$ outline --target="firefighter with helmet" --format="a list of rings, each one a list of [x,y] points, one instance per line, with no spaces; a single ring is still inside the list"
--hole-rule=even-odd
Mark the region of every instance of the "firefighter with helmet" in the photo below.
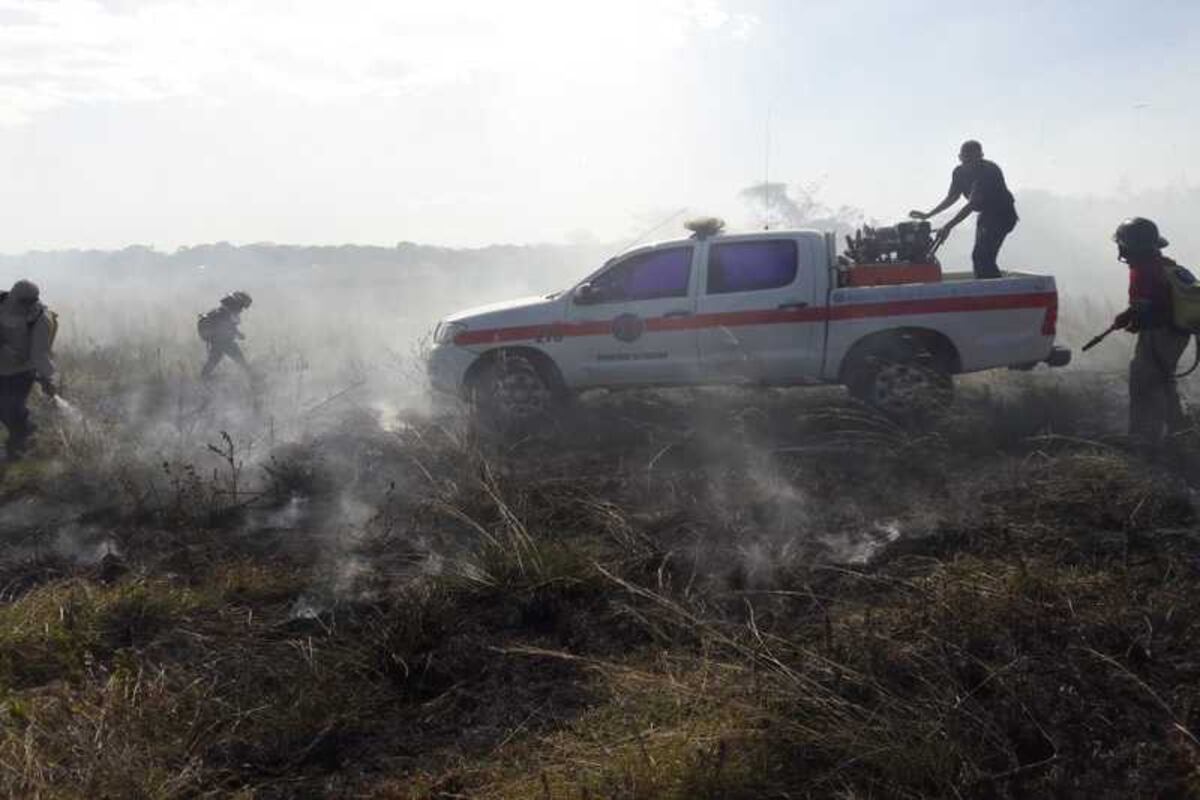
[[[1129,435],[1139,444],[1154,447],[1161,443],[1165,434],[1176,433],[1184,427],[1185,420],[1176,384],[1177,365],[1190,339],[1190,333],[1181,331],[1173,325],[1171,288],[1164,270],[1177,268],[1175,262],[1163,255],[1161,250],[1169,245],[1153,221],[1142,217],[1134,217],[1121,222],[1112,237],[1118,249],[1118,258],[1129,266],[1129,307],[1114,318],[1113,327],[1137,334],[1135,352],[1129,368]]]
[[[40,289],[29,280],[18,280],[8,292],[0,292],[0,421],[8,430],[6,453],[10,461],[21,459],[26,451],[29,439],[36,429],[29,419],[28,399],[34,383],[38,383],[46,396],[53,398],[58,393],[53,381],[55,367],[51,359],[51,349],[57,325],[56,316],[40,302]]]
[[[236,291],[221,299],[219,307],[200,316],[197,327],[200,338],[205,342],[208,348],[208,358],[202,369],[201,375],[203,379],[208,379],[222,359],[227,356],[241,367],[249,376],[254,377],[238,343],[245,336],[239,331],[240,315],[252,305],[252,298],[244,291]]]

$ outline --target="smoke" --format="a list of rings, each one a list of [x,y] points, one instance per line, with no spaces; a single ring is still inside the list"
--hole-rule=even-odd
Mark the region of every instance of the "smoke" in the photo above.
[[[86,508],[53,502],[49,503],[37,497],[28,497],[6,503],[0,511],[0,540],[4,545],[3,561],[15,562],[53,558],[84,567],[95,565],[107,557],[120,557],[121,549],[111,530],[103,526],[79,521],[86,515]]]
[[[220,244],[164,253],[138,246],[114,253],[81,251],[0,257],[0,283],[28,276],[41,284],[45,301],[61,315],[57,350],[64,396],[36,408],[46,445],[45,492],[31,502],[9,502],[0,513],[0,539],[20,553],[51,552],[81,565],[126,552],[102,526],[81,520],[95,507],[118,505],[127,510],[150,504],[198,519],[232,509],[240,515],[239,537],[318,551],[314,589],[306,602],[315,607],[370,591],[374,563],[363,547],[384,528],[405,542],[410,572],[438,571],[441,544],[403,527],[394,511],[429,489],[411,457],[414,418],[431,412],[420,359],[421,341],[441,315],[472,305],[565,287],[602,262],[610,250],[597,244],[449,250],[401,243],[394,248],[250,246]],[[747,585],[770,586],[780,571],[816,559],[862,564],[913,527],[889,508],[857,508],[854,501],[827,495],[815,475],[788,466],[761,439],[731,444],[720,422],[695,414],[688,421],[699,445],[709,519],[720,553],[732,554]],[[1063,297],[1059,337],[1075,345],[1108,323],[1108,314],[1120,304],[1126,278],[1107,236],[1122,217],[1142,213],[1158,219],[1181,263],[1200,263],[1200,235],[1185,222],[1200,215],[1200,189],[1091,200],[1027,191],[1017,199],[1023,220],[1001,256],[1006,266],[1056,274]],[[195,318],[234,288],[250,292],[256,301],[243,317],[244,345],[256,377],[252,380],[227,361],[210,383],[197,377],[205,352],[195,333]],[[1077,358],[1075,369],[1121,371],[1129,344],[1114,336],[1101,351]],[[948,270],[969,265],[969,225],[942,250]],[[802,207],[841,220],[858,218],[847,209],[831,212],[809,197]]]
[[[105,526],[81,522],[98,508],[114,508],[115,518],[142,517],[149,508],[166,524],[207,526],[229,514],[242,517],[235,540],[290,552],[317,550],[314,580],[323,596],[351,596],[365,574],[357,552],[361,536],[387,502],[389,486],[409,465],[395,436],[406,429],[405,417],[429,407],[418,345],[442,313],[505,296],[561,288],[567,277],[591,267],[585,248],[536,247],[459,251],[404,245],[393,248],[309,248],[215,245],[167,254],[136,246],[119,252],[36,253],[0,259],[0,284],[28,276],[40,283],[44,301],[60,315],[60,332],[55,348],[62,396],[44,401],[36,389],[31,404],[40,429],[30,464],[3,476],[20,501],[6,503],[0,516],[0,538],[7,559],[59,557],[83,566],[127,551],[102,537]],[[195,331],[196,318],[234,288],[251,292],[256,302],[243,316],[244,348],[254,372],[253,380],[227,360],[208,383],[197,375],[207,352]]]
[[[96,565],[108,557],[120,557],[121,549],[111,536],[111,532],[94,525],[67,524],[55,532],[52,546],[54,553],[80,565],[87,566]]]

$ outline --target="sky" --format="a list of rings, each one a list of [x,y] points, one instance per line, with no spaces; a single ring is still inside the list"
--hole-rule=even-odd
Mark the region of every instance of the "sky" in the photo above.
[[[153,0],[0,1],[0,252],[73,247],[113,248],[135,243],[166,249],[210,241],[385,244],[408,241],[454,246],[625,238],[681,212],[749,221],[739,191],[765,178],[811,189],[829,206],[851,205],[882,221],[936,204],[944,192],[960,141],[975,137],[1004,169],[1013,188],[1099,196],[1200,182],[1195,143],[1200,117],[1200,2],[1046,2],[964,3],[869,0],[351,0]]]

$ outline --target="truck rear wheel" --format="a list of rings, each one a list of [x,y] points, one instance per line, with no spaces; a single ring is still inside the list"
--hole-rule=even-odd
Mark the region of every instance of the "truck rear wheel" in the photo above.
[[[860,367],[848,382],[848,387],[855,398],[893,418],[908,421],[918,421],[935,417],[945,411],[953,401],[953,380],[949,373],[935,364],[927,364],[912,360],[885,361],[878,360]]]

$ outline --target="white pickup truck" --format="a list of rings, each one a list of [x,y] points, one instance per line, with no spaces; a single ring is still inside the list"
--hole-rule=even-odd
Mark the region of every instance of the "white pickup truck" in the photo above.
[[[524,298],[459,312],[442,319],[434,333],[428,368],[433,388],[472,399],[481,409],[514,420],[542,415],[560,399],[590,388],[745,383],[765,385],[844,384],[863,402],[903,416],[949,400],[952,375],[1001,367],[1030,368],[1044,362],[1056,367],[1070,362],[1070,351],[1054,345],[1058,302],[1054,277],[1013,272],[998,279],[976,280],[969,274],[947,274],[938,282],[880,286],[845,287],[831,234],[799,230],[697,236],[635,248],[614,258],[572,288],[541,297]]]

